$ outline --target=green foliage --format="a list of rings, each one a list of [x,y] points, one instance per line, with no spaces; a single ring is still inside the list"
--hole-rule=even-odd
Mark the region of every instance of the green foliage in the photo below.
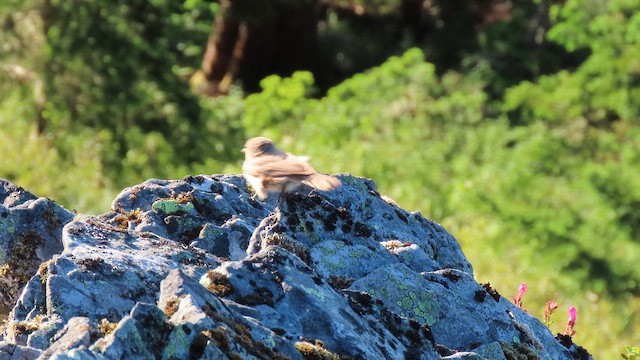
[[[237,158],[237,145],[244,137],[237,113],[242,107],[237,97],[218,101],[199,98],[190,91],[186,77],[199,63],[218,5],[196,0],[182,2],[164,1],[118,1],[114,2],[46,1],[33,0],[22,4],[9,2],[0,6],[0,22],[5,30],[0,33],[3,45],[0,49],[0,91],[4,106],[0,112],[6,123],[24,122],[24,128],[6,129],[9,140],[2,143],[9,148],[19,149],[14,160],[8,160],[0,166],[0,174],[44,195],[63,194],[56,196],[61,202],[75,205],[82,211],[105,211],[108,197],[121,188],[151,177],[162,178],[181,177],[191,169],[220,168],[231,159]],[[41,189],[45,184],[33,184],[36,173],[21,165],[20,159],[34,154],[18,140],[23,129],[27,129],[42,155],[49,173],[77,174],[76,184],[48,182],[52,189]],[[77,200],[79,195],[65,194],[67,190],[77,192],[77,183],[94,179],[86,188],[97,188],[101,201]],[[206,137],[196,136],[203,133],[211,134]]]
[[[193,46],[206,44],[206,33],[184,25],[184,13],[192,14],[177,2],[151,2],[144,1],[104,2],[66,1],[49,3],[42,13],[47,46],[44,52],[45,95],[47,99],[43,113],[47,130],[55,131],[81,127],[109,129],[117,146],[102,155],[108,166],[141,171],[140,165],[151,168],[154,172],[162,174],[167,159],[194,160],[201,149],[190,142],[189,137],[192,127],[198,127],[200,109],[197,98],[188,91],[187,81],[176,76],[173,71],[177,67],[196,62],[202,50]]]
[[[23,107],[13,98],[9,97],[0,101],[0,136],[0,151],[2,158],[0,165],[0,175],[26,187],[30,191],[41,196],[47,196],[71,208],[86,209],[103,207],[111,201],[117,192],[106,173],[100,161],[100,148],[109,142],[109,134],[105,132],[94,134],[70,134],[66,140],[77,150],[64,162],[60,152],[53,143],[52,138],[38,133],[35,125],[25,120],[32,112],[28,105]]]
[[[305,105],[305,101],[313,92],[313,75],[309,72],[295,72],[291,78],[282,78],[276,75],[272,75],[261,81],[262,92],[248,96],[246,100],[246,108],[243,123],[245,128],[252,134],[259,134],[271,127],[292,125],[302,120],[306,111]]]
[[[628,360],[635,360],[640,359],[640,347],[638,347],[626,346],[627,354],[621,354],[621,358]]]
[[[542,77],[537,84],[525,83],[515,88],[507,94],[504,109],[515,112],[521,122],[530,122],[538,119],[554,122],[585,122],[592,126],[609,126],[616,121],[636,121],[640,116],[640,104],[637,100],[640,95],[640,38],[638,30],[640,26],[640,15],[637,10],[638,4],[632,1],[604,1],[590,0],[587,5],[584,1],[568,1],[563,5],[557,5],[552,8],[552,15],[558,23],[549,32],[549,38],[563,45],[569,50],[589,49],[591,54],[578,68],[575,72],[564,71],[557,74]]]
[[[272,135],[286,150],[311,155],[317,168],[330,172],[346,171],[375,179],[378,186],[405,207],[421,209],[429,217],[439,220],[459,238],[476,267],[476,275],[504,286],[529,278],[535,283],[544,277],[539,303],[544,303],[543,295],[551,289],[572,295],[587,291],[595,296],[624,301],[628,294],[639,292],[640,276],[633,256],[639,252],[637,221],[639,163],[640,129],[626,122],[625,129],[603,129],[580,122],[566,122],[558,119],[546,105],[529,106],[547,118],[533,114],[528,126],[512,126],[513,121],[504,116],[487,117],[488,98],[477,78],[452,72],[437,76],[433,65],[424,61],[421,51],[411,50],[400,57],[393,57],[379,67],[355,76],[330,90],[324,98],[316,99],[304,96],[312,87],[307,74],[298,74],[288,79],[272,78],[263,83],[265,90],[248,98],[244,121],[248,133]],[[539,85],[529,82],[526,93],[523,84],[512,91],[522,91],[522,99],[533,101]],[[586,319],[577,325],[581,336],[587,336],[589,324]],[[575,304],[590,314],[596,313],[591,302]],[[554,76],[560,79],[574,73],[562,72]],[[640,305],[636,303],[627,310],[637,312]],[[506,263],[496,266],[496,257]]]
[[[640,106],[636,100],[640,85],[634,78],[640,69],[637,51],[639,39],[635,30],[638,21],[637,4],[628,1],[592,2],[590,7],[581,2],[569,1],[563,6],[555,6],[552,11],[559,23],[550,30],[549,37],[572,50],[587,46],[592,53],[587,60],[574,71],[565,71],[542,77],[535,83],[526,82],[508,91],[503,108],[510,112],[512,123],[527,124],[543,121],[548,133],[566,143],[553,151],[553,159],[570,189],[561,192],[569,195],[572,188],[578,191],[553,207],[569,213],[558,217],[555,222],[566,221],[565,228],[571,231],[549,232],[562,241],[577,244],[572,261],[565,257],[566,267],[599,291],[606,290],[620,294],[626,291],[640,293],[639,276],[630,254],[638,250],[636,245],[640,235],[636,215],[640,198],[636,190],[638,175],[638,161],[637,152],[640,140],[637,124]],[[575,234],[569,238],[563,237],[563,233]],[[537,241],[544,240],[544,236],[536,236]],[[550,227],[554,221],[545,221]],[[561,163],[565,158],[571,163]],[[594,239],[608,239],[600,242]]]

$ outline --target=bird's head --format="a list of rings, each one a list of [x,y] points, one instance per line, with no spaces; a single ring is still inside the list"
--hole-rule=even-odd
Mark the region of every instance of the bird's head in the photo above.
[[[244,147],[241,151],[245,153],[245,157],[247,158],[275,152],[279,152],[278,151],[273,142],[273,141],[265,137],[255,137],[246,141]]]

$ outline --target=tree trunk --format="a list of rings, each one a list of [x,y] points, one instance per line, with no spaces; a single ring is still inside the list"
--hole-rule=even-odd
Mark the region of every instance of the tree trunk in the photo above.
[[[201,72],[207,85],[203,87],[206,94],[213,96],[226,94],[230,84],[239,79],[245,91],[250,92],[260,91],[259,82],[265,77],[271,74],[286,76],[297,70],[314,70],[317,57],[317,0],[290,1],[286,0],[265,1],[259,6],[252,2],[241,2],[223,1],[220,15],[212,29],[203,60]]]
[[[234,58],[235,50],[240,36],[240,21],[233,16],[229,10],[231,5],[229,1],[223,1],[222,4],[221,16],[216,20],[208,41],[202,64],[202,70],[206,83],[205,92],[209,95],[213,96],[227,93],[228,89],[226,85],[225,77],[232,77],[234,72],[232,67],[236,60]]]

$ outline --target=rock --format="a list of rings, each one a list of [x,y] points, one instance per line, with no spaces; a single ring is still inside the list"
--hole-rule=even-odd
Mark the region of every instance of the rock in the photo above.
[[[2,341],[0,341],[0,360],[29,360],[38,358],[41,355],[42,351],[28,347],[18,345]]]
[[[74,215],[52,201],[44,198],[39,198],[4,179],[0,179],[0,320],[4,319],[15,303],[22,289],[26,283],[34,274],[42,263],[52,258],[54,254],[61,253],[63,249],[61,238],[63,226],[73,219]]]
[[[71,349],[89,346],[94,339],[98,336],[98,330],[92,322],[91,320],[85,317],[75,317],[70,319],[62,330],[56,334],[54,338],[51,339],[52,343],[44,352],[42,355],[44,358],[48,358],[55,354],[62,354]]]
[[[331,192],[312,191],[307,194],[289,194],[278,202],[274,198],[265,202],[252,198],[243,177],[232,175],[200,176],[177,181],[151,180],[122,191],[112,203],[112,212],[97,216],[79,215],[65,225],[57,242],[63,246],[56,255],[42,258],[18,299],[14,299],[9,320],[0,339],[0,357],[18,351],[24,359],[46,358],[57,359],[339,359],[511,359],[518,356],[560,359],[590,359],[588,352],[574,344],[560,343],[542,323],[474,281],[473,270],[455,239],[440,226],[417,213],[408,212],[380,196],[370,180],[341,175],[342,186]],[[46,202],[27,193],[11,190],[11,199],[3,202],[14,207]],[[13,227],[42,222],[43,212],[32,210],[19,217],[13,213]],[[10,183],[3,183],[5,189],[19,189]]]

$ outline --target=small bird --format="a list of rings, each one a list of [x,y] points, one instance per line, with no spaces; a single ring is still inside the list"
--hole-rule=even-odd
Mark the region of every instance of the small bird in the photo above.
[[[273,141],[265,137],[257,137],[247,140],[242,151],[246,154],[243,166],[243,175],[251,185],[260,199],[266,199],[270,193],[276,193],[283,194],[293,192],[303,184],[324,191],[329,191],[341,185],[340,180],[333,176],[319,173],[308,163],[308,157],[294,155],[281,151],[274,145]]]

